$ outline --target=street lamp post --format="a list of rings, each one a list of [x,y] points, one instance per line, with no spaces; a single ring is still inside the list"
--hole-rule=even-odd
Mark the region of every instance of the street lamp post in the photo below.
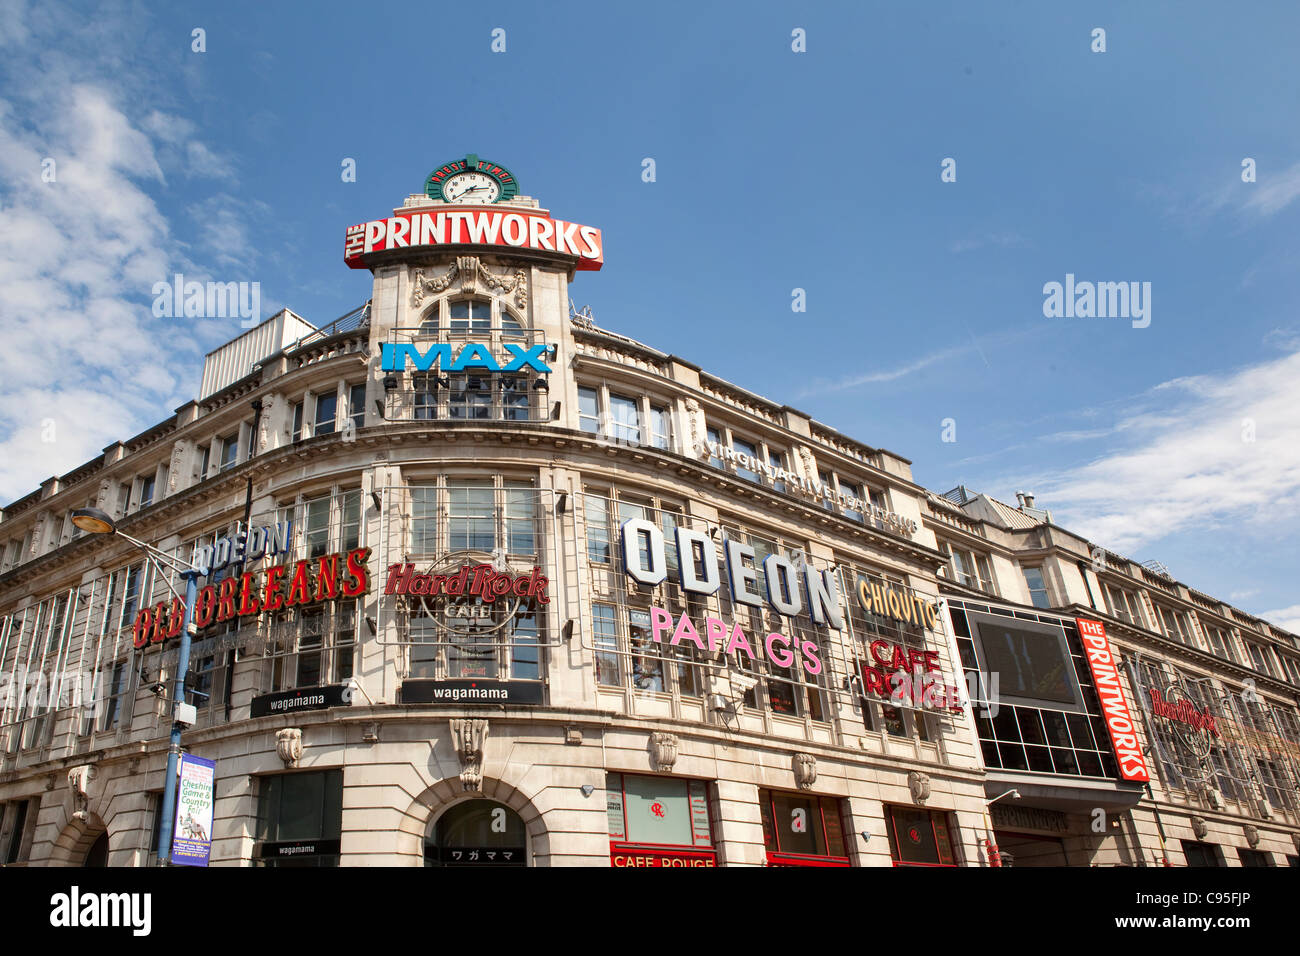
[[[72,521],[75,526],[90,533],[119,535],[139,548],[157,565],[164,562],[180,574],[185,583],[185,595],[183,603],[183,616],[172,700],[172,723],[159,831],[158,859],[160,864],[168,864],[172,839],[177,793],[177,768],[181,747],[181,739],[184,726],[177,712],[179,706],[185,703],[186,689],[185,682],[189,664],[192,636],[192,616],[197,594],[197,579],[207,573],[206,569],[183,564],[155,547],[131,537],[120,531],[110,517],[98,509],[90,508],[73,511]]]

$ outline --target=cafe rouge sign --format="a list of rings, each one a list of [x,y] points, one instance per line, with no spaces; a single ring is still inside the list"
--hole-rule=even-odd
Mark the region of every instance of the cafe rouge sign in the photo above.
[[[943,682],[937,651],[909,648],[886,640],[874,640],[868,646],[869,659],[862,666],[862,690],[864,694],[887,699],[902,706],[959,712],[965,707],[959,685]],[[938,606],[907,589],[859,575],[856,581],[856,594],[859,606],[868,614],[931,630],[938,626]]]
[[[193,614],[194,628],[201,630],[212,625],[269,611],[311,606],[340,598],[351,598],[369,593],[371,582],[367,563],[371,550],[368,546],[345,552],[271,566],[260,572],[248,572],[199,589]],[[136,617],[134,627],[134,646],[138,648],[179,636],[183,622],[184,602],[175,597],[169,605],[165,602],[141,610]]]

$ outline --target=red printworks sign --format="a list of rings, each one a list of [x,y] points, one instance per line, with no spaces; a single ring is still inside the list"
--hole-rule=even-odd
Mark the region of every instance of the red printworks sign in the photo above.
[[[1117,664],[1102,622],[1079,618],[1076,622],[1099,699],[1106,724],[1118,762],[1121,777],[1126,781],[1149,782],[1150,775],[1140,748],[1130,710],[1119,680]]]

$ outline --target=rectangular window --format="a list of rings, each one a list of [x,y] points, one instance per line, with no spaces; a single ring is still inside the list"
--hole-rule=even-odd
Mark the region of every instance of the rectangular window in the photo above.
[[[840,490],[845,497],[845,516],[860,522],[866,521],[862,511],[854,509],[853,498],[860,502],[864,499],[862,486],[842,481],[840,481]]]
[[[1036,607],[1047,609],[1051,606],[1042,568],[1035,566],[1022,568],[1032,604]]]
[[[349,393],[349,407],[350,417],[354,428],[359,429],[364,426],[366,387],[364,383],[351,385]]]
[[[211,443],[202,446],[201,453],[201,458],[198,476],[200,481],[207,478],[210,465]]]
[[[596,650],[595,659],[597,684],[604,686],[621,686],[615,609],[612,605],[596,603],[592,605],[594,643]]]
[[[324,771],[276,775],[260,778],[258,790],[257,845],[255,855],[259,864],[265,866],[338,866],[338,843],[341,833],[342,769]]]
[[[152,504],[155,490],[155,477],[152,473],[140,478],[140,491],[138,508],[145,508]]]
[[[1212,844],[1185,840],[1181,840],[1187,867],[1220,867],[1225,865],[1218,847]]]
[[[895,866],[956,866],[949,832],[947,814],[902,806],[885,805],[885,820],[890,842],[891,854]]]
[[[785,470],[785,464],[784,455],[780,452],[769,449],[768,454],[768,463],[772,468],[774,473],[780,470]],[[773,487],[775,491],[780,492],[786,491],[786,485],[784,481],[778,478],[773,475]]]
[[[587,433],[600,434],[600,427],[597,389],[580,386],[578,390],[579,401],[578,405],[579,413],[580,430]]]
[[[533,555],[537,554],[536,495],[530,483],[518,481],[504,482],[506,543],[508,553],[518,555]]]
[[[1269,675],[1274,675],[1274,671],[1268,650],[1263,646],[1246,640],[1246,646],[1253,666],[1256,670]]]
[[[221,471],[227,470],[233,467],[237,464],[238,447],[238,432],[227,437],[220,439],[222,448]]]
[[[317,436],[329,434],[335,432],[335,426],[337,407],[337,395],[334,391],[318,395],[316,399],[313,435]]]
[[[305,540],[308,559],[314,559],[329,553],[330,496],[326,495],[305,502]]]
[[[657,776],[609,773],[606,780],[608,825],[611,840],[649,848],[672,848],[712,851],[712,844],[707,793],[703,781]]]
[[[768,862],[774,865],[849,865],[840,810],[839,801],[832,798],[760,789],[759,802]]]
[[[662,663],[658,656],[660,647],[652,641],[649,612],[637,609],[628,609],[628,628],[630,649],[632,654],[632,677],[634,689],[661,693],[665,691]]]
[[[709,463],[712,467],[719,468],[724,468],[724,461],[716,451],[721,448],[722,441],[719,430],[711,427],[706,427],[706,433],[707,441],[711,447]]]
[[[610,393],[610,408],[612,433],[610,437],[617,441],[640,445],[641,441],[641,430],[638,403],[636,399]]]
[[[829,471],[819,471],[818,476],[822,489],[823,498],[821,503],[826,510],[834,510],[835,506],[834,495],[835,494],[833,477]]]
[[[344,551],[349,551],[359,546],[360,532],[361,491],[356,489],[342,493],[340,500],[341,506],[341,538],[339,550]]]
[[[651,405],[650,410],[650,430],[651,446],[658,449],[668,449],[670,445],[670,420],[667,408]]]
[[[748,460],[752,465],[760,461],[756,446],[750,442],[737,438],[733,434],[732,446],[738,455],[748,456]],[[737,462],[736,467],[736,476],[752,482],[759,482],[759,476],[756,471],[743,467]]]
[[[465,419],[482,420],[491,418],[492,397],[489,379],[483,376],[463,375],[452,375],[449,396],[449,416],[454,419]]]
[[[611,560],[611,544],[608,523],[608,503],[606,499],[587,492],[584,496],[585,509],[584,514],[587,538],[587,555],[589,563],[602,564],[609,564]]]
[[[294,443],[302,439],[302,435],[304,412],[304,403],[300,401],[294,404],[293,411],[291,439]]]
[[[492,482],[487,480],[475,480],[448,487],[450,550],[457,551],[461,550],[490,551],[495,549],[494,511]]]
[[[432,486],[414,486],[410,488],[411,500],[411,555],[430,555],[437,552],[438,530],[437,487]]]

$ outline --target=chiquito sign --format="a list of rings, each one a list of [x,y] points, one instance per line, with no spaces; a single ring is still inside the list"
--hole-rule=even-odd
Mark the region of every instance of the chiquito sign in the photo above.
[[[712,536],[678,526],[675,531],[679,584],[683,591],[706,597],[720,590],[723,564],[733,606],[767,607],[788,618],[806,612],[814,624],[843,629],[844,623],[834,571],[820,571],[806,564],[801,568],[784,555],[769,554],[758,565],[753,547],[724,537],[721,559]],[[748,637],[737,622],[729,626],[719,618],[704,617],[702,630],[684,613],[677,617],[662,608],[652,607],[650,611],[652,640],[676,646],[688,640],[702,651],[743,654],[751,660],[766,658],[779,667],[791,667],[796,659],[810,676],[821,673],[823,666],[814,643],[776,633]],[[667,579],[666,542],[661,528],[647,519],[633,519],[623,524],[621,534],[623,562],[628,575],[639,584],[654,588]],[[765,594],[758,591],[760,569],[766,584]]]
[[[341,598],[350,598],[368,594],[371,582],[367,562],[372,549],[362,547],[345,552],[268,567],[264,572],[248,572],[199,589],[193,615],[194,627],[200,630],[213,624],[294,607],[306,607]],[[140,648],[152,643],[160,643],[181,633],[185,607],[181,598],[174,598],[169,605],[164,602],[138,612],[134,626],[134,647]]]

